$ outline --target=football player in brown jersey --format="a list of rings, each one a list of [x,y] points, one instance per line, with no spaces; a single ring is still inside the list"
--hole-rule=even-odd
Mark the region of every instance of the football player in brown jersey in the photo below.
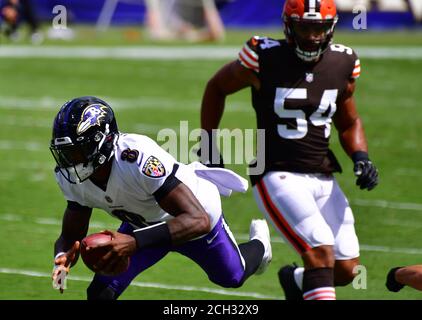
[[[293,265],[282,267],[278,274],[287,299],[335,299],[335,287],[349,284],[354,278],[354,268],[359,262],[359,244],[355,231],[353,213],[345,196],[333,176],[333,172],[341,172],[341,167],[329,147],[332,121],[336,127],[342,147],[354,162],[354,172],[357,178],[356,183],[361,189],[372,190],[378,183],[378,171],[369,159],[367,143],[362,122],[356,108],[354,94],[357,79],[361,70],[359,59],[352,49],[342,45],[331,43],[338,17],[334,0],[286,0],[282,17],[284,21],[286,40],[252,37],[240,51],[238,59],[225,65],[209,80],[203,96],[201,114],[201,127],[214,137],[224,110],[226,96],[245,88],[251,88],[252,104],[257,116],[257,128],[265,130],[265,148],[258,146],[257,151],[264,149],[265,163],[265,172],[258,176],[251,176],[255,197],[260,209],[275,228],[302,257],[304,268]],[[223,165],[222,161],[210,164],[210,159],[223,159],[215,154],[215,140],[204,138],[200,149],[209,148],[210,152],[203,152],[201,162],[212,165]],[[209,154],[209,159],[205,159],[205,154]],[[210,145],[204,141],[211,141]]]

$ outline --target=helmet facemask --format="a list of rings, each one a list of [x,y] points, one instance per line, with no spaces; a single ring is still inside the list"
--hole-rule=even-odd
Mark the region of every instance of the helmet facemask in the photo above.
[[[337,23],[337,18],[326,20],[311,20],[303,19],[287,18],[285,23],[286,27],[286,34],[287,36],[295,47],[296,54],[303,60],[307,62],[314,62],[318,60],[322,53],[324,53],[330,44],[332,39],[336,23]]]
[[[335,0],[285,0],[282,17],[284,22],[286,38],[288,43],[295,51],[297,56],[305,62],[317,62],[320,57],[329,46],[332,40],[335,28],[338,18]]]
[[[58,169],[68,182],[75,184],[80,183],[86,180],[91,176],[114,155],[114,145],[118,136],[112,132],[110,135],[109,124],[105,124],[105,128],[104,132],[97,130],[91,134],[77,137],[74,142],[70,137],[55,138],[51,142],[50,149],[56,161]]]
[[[332,41],[334,30],[338,20],[338,16],[335,12],[335,7],[329,9],[333,12],[324,15],[319,12],[303,12],[305,13],[291,12],[297,9],[289,7],[287,2],[283,13],[283,17],[285,28],[284,30],[288,41],[291,45],[295,47],[295,51],[299,58],[307,62],[316,62],[328,47]]]

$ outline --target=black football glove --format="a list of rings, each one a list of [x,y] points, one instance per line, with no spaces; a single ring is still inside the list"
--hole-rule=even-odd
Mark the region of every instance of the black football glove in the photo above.
[[[366,189],[369,191],[376,187],[378,183],[378,170],[369,159],[367,153],[362,151],[357,151],[352,155],[352,159],[354,163],[354,173],[357,178],[356,183],[361,189]]]
[[[205,131],[203,130],[201,134],[201,140],[200,149],[198,149],[197,154],[201,163],[209,167],[219,167],[224,168],[224,162],[222,156],[219,151],[215,143],[216,139],[216,134],[211,131]]]
[[[404,286],[404,285],[397,282],[395,278],[395,274],[397,270],[401,268],[402,267],[396,267],[394,268],[393,268],[388,272],[386,280],[386,286],[389,291],[393,292],[397,292],[401,290]]]

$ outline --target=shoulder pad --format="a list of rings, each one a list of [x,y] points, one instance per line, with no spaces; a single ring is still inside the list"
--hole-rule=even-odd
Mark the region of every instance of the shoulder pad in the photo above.
[[[355,54],[353,49],[347,46],[340,44],[331,44],[329,47],[330,50],[334,52],[342,53],[346,55],[353,56],[351,55]]]
[[[263,39],[258,36],[252,36],[246,43],[246,45],[252,50],[256,52],[258,52],[259,49],[260,39]]]
[[[272,39],[267,37],[253,36],[247,43],[247,44],[253,51],[257,52],[261,50],[269,49],[275,47],[280,46],[280,42],[277,40]]]
[[[254,71],[254,72],[259,73],[260,69],[259,60],[259,54],[264,50],[272,48],[280,45],[279,41],[264,37],[254,36],[246,42],[242,49],[239,53],[239,60],[242,65],[247,68]]]
[[[341,44],[331,44],[329,50],[336,53],[340,54],[346,60],[348,65],[350,64],[349,75],[350,73],[350,78],[355,79],[359,78],[360,77],[361,69],[361,65],[360,60],[358,56],[355,51],[351,48],[343,45]]]

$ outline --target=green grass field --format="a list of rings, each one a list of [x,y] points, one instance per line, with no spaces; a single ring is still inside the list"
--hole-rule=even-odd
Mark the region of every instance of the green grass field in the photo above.
[[[67,290],[63,296],[52,289],[50,277],[52,266],[53,245],[60,232],[60,224],[65,203],[53,175],[54,161],[48,149],[53,117],[62,103],[75,96],[94,95],[110,100],[115,108],[121,131],[143,133],[155,138],[159,128],[178,128],[179,121],[188,120],[190,129],[199,127],[199,112],[202,93],[207,80],[226,60],[184,60],[180,61],[83,59],[0,58],[0,193],[0,299],[84,299],[87,285],[92,274],[80,261],[72,270]],[[407,288],[398,294],[387,293],[384,285],[385,273],[393,266],[422,263],[422,204],[420,187],[422,183],[422,129],[421,89],[422,59],[407,60],[403,59],[382,60],[362,58],[363,71],[356,95],[360,114],[364,121],[372,159],[380,169],[380,186],[372,192],[361,191],[355,186],[351,163],[341,150],[334,132],[331,144],[343,166],[344,173],[337,177],[354,210],[357,231],[361,244],[361,262],[367,269],[367,288],[358,290],[351,286],[336,289],[338,299],[421,299],[422,293]],[[265,275],[251,277],[242,288],[235,290],[224,290],[211,283],[199,267],[180,256],[171,254],[136,279],[136,283],[123,294],[121,299],[283,299],[283,294],[276,279],[278,269],[281,265],[300,260],[272,229],[273,243],[273,261]],[[224,213],[240,243],[246,239],[250,220],[261,216],[250,192],[223,200]],[[422,33],[364,34],[339,33],[337,41],[352,46],[416,46],[422,43]],[[222,128],[255,128],[255,118],[250,102],[250,93],[246,90],[228,98]],[[147,41],[135,42],[126,39],[122,30],[112,30],[109,37],[89,38],[88,28],[71,44],[49,41],[55,45],[126,46],[152,43]],[[103,212],[94,211],[90,233],[106,228],[114,229],[120,224]],[[230,32],[224,45],[239,46],[252,34],[266,34],[255,31]],[[245,177],[245,164],[230,167]]]

